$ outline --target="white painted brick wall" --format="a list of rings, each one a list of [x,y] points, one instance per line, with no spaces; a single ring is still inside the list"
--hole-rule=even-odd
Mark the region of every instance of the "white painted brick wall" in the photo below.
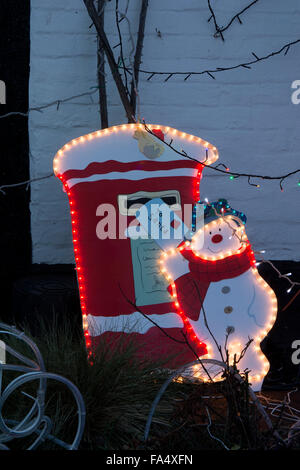
[[[143,75],[140,82],[141,114],[147,121],[171,126],[202,137],[215,144],[220,151],[220,162],[225,162],[232,170],[277,175],[299,168],[300,131],[300,107],[291,103],[291,83],[299,77],[300,44],[291,48],[286,57],[282,55],[256,65],[250,70],[243,69],[216,74],[216,81],[206,76],[192,77],[187,81],[175,76],[165,84],[162,78],[154,77],[149,83]],[[264,55],[299,37],[300,3],[296,0],[285,2],[278,0],[260,1],[242,16],[243,26],[236,21],[225,34],[225,43],[213,37],[213,22],[207,23],[209,13],[206,1],[192,0],[149,0],[142,68],[147,70],[168,71],[191,71],[233,65],[251,58],[252,51],[259,55]],[[96,36],[82,0],[31,0],[31,51],[30,106],[39,105],[87,91],[96,84]],[[297,182],[300,176],[291,178],[284,185],[285,191],[281,192],[276,182],[263,182],[260,189],[251,188],[243,178],[232,181],[207,169],[201,183],[201,196],[211,199],[226,197],[235,208],[243,211],[248,215],[247,232],[255,249],[266,249],[270,259],[300,259],[299,246],[299,189]],[[46,110],[42,113],[30,112],[31,177],[36,177],[51,173],[53,156],[66,141],[100,127],[96,92],[93,104],[87,96]],[[60,182],[52,178],[32,185],[31,215],[32,221],[33,261],[37,263],[73,263],[70,222],[66,195],[62,191]],[[126,117],[107,66],[109,117],[110,125],[126,122]],[[224,25],[235,13],[248,4],[249,0],[227,0],[226,3],[213,1],[219,24]],[[114,18],[114,0],[107,7],[105,29],[113,46],[118,43]],[[131,0],[129,12],[133,32],[137,31],[140,0]],[[130,51],[126,22],[120,23],[124,34],[125,57]],[[161,31],[162,38],[157,37],[156,28]],[[121,11],[125,1],[120,1]]]

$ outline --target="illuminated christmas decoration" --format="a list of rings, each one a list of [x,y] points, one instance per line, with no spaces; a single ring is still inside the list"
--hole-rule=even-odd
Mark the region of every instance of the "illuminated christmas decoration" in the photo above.
[[[136,223],[136,213],[146,202],[159,197],[170,207],[183,207],[199,200],[199,185],[204,165],[210,165],[218,159],[217,148],[198,137],[162,125],[148,125],[153,135],[146,132],[143,124],[125,124],[94,132],[74,139],[59,149],[54,159],[54,173],[61,180],[69,199],[75,259],[83,320],[83,328],[88,350],[97,345],[101,337],[113,345],[120,337],[133,338],[136,344],[140,346],[140,355],[154,358],[178,354],[172,363],[176,366],[194,360],[195,356],[183,341],[182,330],[184,322],[177,314],[177,309],[167,288],[168,282],[160,275],[157,262],[161,254],[161,249],[153,239],[134,239],[130,234]],[[189,159],[177,154],[164,142],[169,141],[179,152],[182,148],[196,159]],[[206,352],[205,346],[200,345],[196,352],[201,355]],[[174,339],[167,337],[162,330]]]
[[[234,354],[238,360],[248,341],[252,340],[237,365],[240,371],[247,369],[251,371],[249,377],[255,389],[259,390],[269,367],[269,363],[260,348],[260,343],[275,323],[277,311],[277,300],[273,291],[258,273],[254,253],[245,233],[246,215],[230,207],[226,200],[222,199],[212,204],[204,204],[204,228],[193,233],[190,241],[183,242],[176,248],[163,253],[159,261],[162,273],[169,281],[169,287],[177,310],[190,332],[195,344],[206,344],[210,357],[221,360],[226,358],[225,350],[228,350],[230,364],[233,364]],[[220,355],[217,345],[222,347],[223,358]]]

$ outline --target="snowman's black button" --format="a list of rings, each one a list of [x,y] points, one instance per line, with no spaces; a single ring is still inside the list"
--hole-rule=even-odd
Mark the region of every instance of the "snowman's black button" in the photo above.
[[[224,311],[227,315],[228,314],[232,313],[233,309],[234,308],[230,306],[226,306],[224,309]]]
[[[222,293],[226,294],[230,292],[230,290],[231,290],[229,286],[224,286],[224,288],[223,286],[221,290],[222,292]]]

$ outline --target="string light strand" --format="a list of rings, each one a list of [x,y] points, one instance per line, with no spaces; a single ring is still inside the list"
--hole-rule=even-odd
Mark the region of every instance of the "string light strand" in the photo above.
[[[238,20],[239,23],[242,24],[242,19],[241,21],[240,16],[253,6],[255,4],[259,1],[257,0],[253,1],[240,11],[232,17],[230,21],[228,22],[226,26],[220,28],[218,24],[217,23],[216,16],[212,7],[210,3],[210,0],[208,0],[208,5],[211,15],[208,19],[208,22],[210,22],[212,18],[214,20],[215,30],[214,36],[215,38],[220,37],[223,41],[225,40],[223,34],[226,30],[228,30],[235,20]]]
[[[278,276],[280,279],[282,278],[288,281],[289,285],[290,285],[288,289],[287,288],[287,293],[290,293],[295,286],[300,286],[300,282],[292,281],[289,276],[290,274],[291,273],[286,274],[282,274],[274,265],[270,260],[265,259],[262,255],[263,251],[255,251],[255,254],[259,254],[261,256],[261,260],[258,261],[258,265],[261,263],[267,263],[275,270],[278,275]]]
[[[290,48],[290,47],[300,43],[300,38],[285,44],[279,49],[271,52],[265,55],[260,57],[253,52],[254,60],[237,64],[232,66],[224,67],[217,67],[213,69],[206,69],[198,72],[192,71],[154,71],[142,69],[139,69],[139,73],[148,74],[149,76],[146,81],[150,81],[154,76],[167,76],[167,80],[174,76],[185,76],[184,81],[188,80],[192,76],[207,75],[214,79],[215,79],[213,74],[216,73],[239,69],[244,68],[251,69],[251,65],[253,65],[259,62],[265,61],[271,58],[284,52],[285,56]],[[126,66],[126,71],[130,74],[132,74],[132,69]]]
[[[12,184],[1,185],[0,188],[0,192],[1,194],[6,195],[6,192],[3,190],[6,189],[16,187],[24,186],[24,185],[28,186],[26,187],[26,191],[30,185],[34,182],[35,182],[47,179],[52,177],[55,175],[52,173],[47,175],[30,179],[20,182]]]
[[[280,180],[281,185],[284,180],[291,176],[296,174],[300,172],[300,168],[279,176],[272,176],[268,175],[254,174],[234,172],[230,170],[227,166],[225,170],[221,169],[220,166],[221,164],[214,166],[207,164],[203,161],[191,156],[186,152],[182,149],[178,151],[172,144],[172,138],[169,143],[165,140],[161,140],[147,125],[144,119],[142,122],[146,131],[150,134],[170,148],[176,153],[186,158],[201,164],[209,169],[223,174],[230,175],[230,179],[235,179],[239,177],[244,177],[248,179],[248,183],[252,186],[260,187],[260,185],[252,184],[250,179],[254,178],[266,180]]]
[[[68,102],[81,97],[87,96],[91,96],[97,92],[99,88],[98,86],[92,86],[93,90],[85,92],[62,99],[58,99],[54,101],[49,102],[49,103],[38,106],[30,107],[27,112],[23,112],[15,111],[0,115],[0,119],[1,119],[16,115],[19,115],[23,117],[28,117],[31,111],[43,112],[43,110],[53,106],[56,106],[57,110],[58,110],[61,104],[64,103]]]

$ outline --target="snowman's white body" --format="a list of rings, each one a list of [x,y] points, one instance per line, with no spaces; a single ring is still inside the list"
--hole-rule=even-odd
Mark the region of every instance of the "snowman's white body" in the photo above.
[[[229,327],[232,332],[228,337],[226,347],[229,353],[230,360],[232,364],[234,353],[238,359],[249,340],[253,340],[238,364],[238,369],[242,372],[246,369],[251,371],[249,375],[254,389],[260,390],[263,379],[269,369],[269,364],[262,352],[259,345],[261,341],[272,327],[276,319],[277,305],[276,295],[259,274],[255,265],[239,276],[210,283],[203,302],[203,307],[199,313],[199,318],[195,321],[188,319],[199,339],[208,345],[209,357],[220,360],[222,359],[216,343],[222,348],[223,358],[225,358],[225,347],[226,333]],[[224,258],[229,253],[234,254],[237,249],[241,247],[241,238],[237,236],[232,237],[232,221],[229,225],[222,220],[209,224],[204,230],[204,238],[199,241],[196,236],[191,247],[200,257],[204,256],[208,258],[212,255],[211,251],[214,249],[215,256]],[[174,280],[189,272],[189,263],[177,249],[176,253],[164,260],[164,266],[168,274]],[[212,243],[211,240],[214,235],[223,233],[221,243]],[[241,236],[245,237],[243,227]],[[216,252],[216,247],[221,249]]]

